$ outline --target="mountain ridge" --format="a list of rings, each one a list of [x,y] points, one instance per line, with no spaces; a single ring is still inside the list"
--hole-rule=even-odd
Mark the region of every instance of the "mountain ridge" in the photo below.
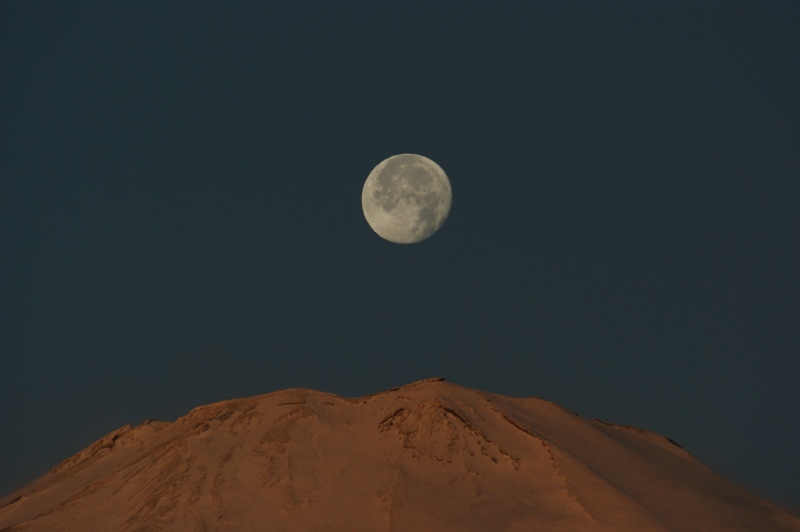
[[[36,481],[0,501],[0,530],[15,531],[104,529],[127,530],[515,530],[800,530],[800,519],[752,495],[705,467],[673,440],[643,429],[586,419],[554,403],[537,398],[516,398],[469,388],[433,378],[354,399],[297,387],[248,398],[230,399],[195,408],[173,422],[147,420],[138,426],[123,425],[63,462]]]

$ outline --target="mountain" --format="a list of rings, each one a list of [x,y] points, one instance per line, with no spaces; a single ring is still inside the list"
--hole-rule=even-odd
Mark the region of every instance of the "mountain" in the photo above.
[[[0,531],[306,530],[343,531],[452,531],[709,530],[800,531],[800,518],[752,495],[703,466],[675,442],[645,430],[586,419],[539,398],[513,398],[431,379],[372,395],[353,399],[305,389],[291,389],[251,398],[230,400],[200,407],[174,422],[148,421],[136,427],[123,426],[67,460],[35,482],[0,501]]]

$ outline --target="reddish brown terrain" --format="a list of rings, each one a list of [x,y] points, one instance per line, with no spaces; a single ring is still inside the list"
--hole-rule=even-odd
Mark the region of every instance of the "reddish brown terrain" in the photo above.
[[[511,398],[432,379],[369,396],[352,399],[306,389],[290,389],[252,398],[231,400],[200,407],[174,422],[150,421],[136,427],[124,426],[67,460],[37,481],[0,501],[0,531],[171,530],[469,531],[692,530],[800,531],[800,519],[753,495],[709,470],[668,438],[643,430],[584,419],[554,404],[535,398]]]

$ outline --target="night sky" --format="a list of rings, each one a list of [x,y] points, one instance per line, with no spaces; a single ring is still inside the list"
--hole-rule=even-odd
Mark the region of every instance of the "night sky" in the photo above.
[[[543,397],[587,417],[642,427],[669,436],[714,470],[773,501],[800,510],[800,2],[642,2],[549,1],[545,2],[56,2],[0,1],[0,215],[0,496],[14,490],[123,424],[178,417],[199,405],[299,386],[354,397],[434,376],[505,395]],[[396,245],[373,233],[361,213],[361,189],[368,174],[381,160],[398,153],[419,153],[437,162],[449,175],[454,195],[450,217],[438,233],[417,245]]]

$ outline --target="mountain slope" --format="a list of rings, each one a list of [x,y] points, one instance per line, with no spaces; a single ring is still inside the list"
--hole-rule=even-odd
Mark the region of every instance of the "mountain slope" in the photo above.
[[[150,422],[117,430],[64,462],[36,482],[0,501],[0,530],[382,530],[401,531],[442,530],[484,531],[489,530],[800,530],[800,519],[755,497],[704,467],[674,442],[647,431],[586,420],[554,404],[535,398],[520,399],[479,391],[432,379],[362,398],[350,399],[310,390],[292,389],[252,398],[231,400],[197,408],[174,422]]]

